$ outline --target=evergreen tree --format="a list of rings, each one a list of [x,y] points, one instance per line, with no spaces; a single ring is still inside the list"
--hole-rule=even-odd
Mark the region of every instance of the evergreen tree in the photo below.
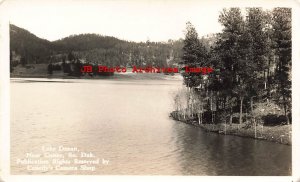
[[[230,123],[232,123],[232,108],[236,99],[233,97],[239,97],[240,101],[240,117],[242,113],[242,108],[245,91],[245,84],[240,78],[242,71],[241,69],[244,69],[245,60],[244,59],[244,48],[241,44],[244,33],[244,21],[239,8],[231,8],[228,10],[223,8],[223,11],[219,17],[219,21],[224,27],[222,32],[219,36],[215,50],[217,51],[222,62],[222,66],[221,71],[222,73],[221,78],[223,86],[220,88],[224,89],[222,91],[227,98],[224,100],[228,100],[229,104],[230,112]],[[240,118],[240,124],[241,122],[241,116]]]
[[[183,60],[182,64],[186,67],[201,67],[206,65],[205,63],[207,60],[207,52],[205,48],[201,42],[199,41],[198,34],[196,31],[195,27],[189,22],[187,22],[186,27],[186,32],[184,41],[183,52],[182,60]],[[201,81],[201,73],[193,73],[187,72],[189,73],[184,72],[186,73],[183,73],[184,81],[187,86],[187,87],[191,88],[199,86]]]
[[[283,106],[285,115],[288,123],[290,123],[288,113],[291,112],[291,43],[292,45],[291,38],[291,8],[275,8],[273,11],[273,21],[274,35],[273,33],[275,44],[275,53],[278,58],[278,65],[275,74],[275,83],[277,87],[277,91],[278,95],[277,100],[276,98],[277,103]]]

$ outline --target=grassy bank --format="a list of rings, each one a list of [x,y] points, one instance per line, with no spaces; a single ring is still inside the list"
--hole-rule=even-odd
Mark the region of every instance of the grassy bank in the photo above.
[[[208,132],[213,132],[218,133],[224,135],[233,135],[243,137],[247,137],[256,139],[265,140],[278,143],[290,145],[292,144],[291,137],[292,126],[290,125],[265,126],[261,125],[254,126],[250,126],[243,123],[244,124],[227,124],[225,125],[224,123],[220,124],[199,124],[197,120],[193,119],[187,119],[175,112],[171,112],[171,117],[176,120],[179,121],[201,128]]]

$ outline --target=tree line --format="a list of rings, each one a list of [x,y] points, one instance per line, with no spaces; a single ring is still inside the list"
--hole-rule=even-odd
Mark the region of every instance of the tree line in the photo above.
[[[98,35],[99,34],[84,34],[74,35],[55,41],[50,42],[50,41],[38,38],[38,37],[26,30],[18,27],[14,25],[10,25],[10,50],[21,57],[19,63],[23,65],[30,64],[36,64],[47,63],[45,64],[60,62],[71,53],[77,58],[93,64],[100,64],[108,66],[126,66],[130,67],[134,65],[137,66],[156,66],[161,67],[178,63],[181,57],[183,42],[182,40],[170,40],[166,42],[152,42],[149,40],[145,42],[132,42],[118,39],[114,37]],[[15,62],[11,56],[11,65],[15,66]]]
[[[269,110],[273,110],[273,115],[276,113],[283,116],[277,117],[269,123],[273,124],[279,121],[287,123],[291,123],[291,25],[291,8],[275,8],[271,10],[264,10],[261,8],[246,8],[244,16],[240,8],[225,9],[220,13],[218,21],[223,27],[222,32],[215,35],[216,39],[213,45],[208,48],[203,41],[199,39],[196,29],[189,21],[186,25],[186,28],[181,65],[192,67],[213,67],[215,72],[206,76],[198,73],[183,73],[184,83],[188,91],[182,91],[175,96],[176,111],[185,118],[187,117],[198,118],[199,123],[208,122],[208,123],[227,122],[231,124],[235,122],[240,124],[244,122],[256,123],[264,119],[267,124],[266,114],[270,114]]]
[[[69,76],[80,77],[86,74],[87,74],[92,77],[95,76],[111,76],[115,73],[111,72],[101,72],[97,71],[98,69],[98,65],[96,64],[85,62],[86,63],[81,62],[79,58],[75,56],[73,52],[68,52],[70,53],[66,56],[62,56],[61,58],[61,62],[56,62],[52,63],[52,61],[48,64],[47,69],[47,73],[50,75],[52,75],[54,71],[57,71],[65,73],[64,74]],[[83,71],[83,67],[86,66],[92,66],[93,69],[91,73],[86,73]]]

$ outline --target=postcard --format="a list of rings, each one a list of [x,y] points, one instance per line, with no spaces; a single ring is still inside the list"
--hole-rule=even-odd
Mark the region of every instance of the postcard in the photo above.
[[[29,1],[11,0],[0,3],[1,13],[1,101],[1,159],[0,177],[2,181],[49,181],[150,180],[231,181],[235,180],[280,181],[300,181],[299,168],[299,117],[297,71],[299,67],[299,1],[277,1],[180,1],[159,0],[73,1]]]

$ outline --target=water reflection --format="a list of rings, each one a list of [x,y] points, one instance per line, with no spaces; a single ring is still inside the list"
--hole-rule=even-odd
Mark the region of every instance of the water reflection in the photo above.
[[[207,133],[198,128],[178,122],[172,126],[174,130],[173,134],[177,136],[175,142],[178,148],[183,148],[180,150],[180,163],[181,169],[185,175],[247,175],[257,175],[261,176],[266,175],[291,175],[291,147],[289,146],[263,141],[256,140],[234,136],[225,136],[212,133]]]
[[[42,145],[64,145],[81,149],[87,152],[93,152],[96,156],[111,160],[111,165],[97,168],[95,172],[75,171],[47,171],[46,174],[106,174],[119,175],[123,174],[130,175],[289,175],[291,163],[291,147],[273,143],[232,136],[223,136],[213,133],[207,133],[198,128],[171,119],[167,116],[173,109],[172,93],[176,91],[182,85],[182,81],[153,81],[79,80],[73,80],[68,83],[58,80],[50,84],[46,82],[25,82],[11,81],[11,158],[12,174],[32,174],[25,167],[15,164],[16,158],[23,158],[25,153],[39,151]]]

